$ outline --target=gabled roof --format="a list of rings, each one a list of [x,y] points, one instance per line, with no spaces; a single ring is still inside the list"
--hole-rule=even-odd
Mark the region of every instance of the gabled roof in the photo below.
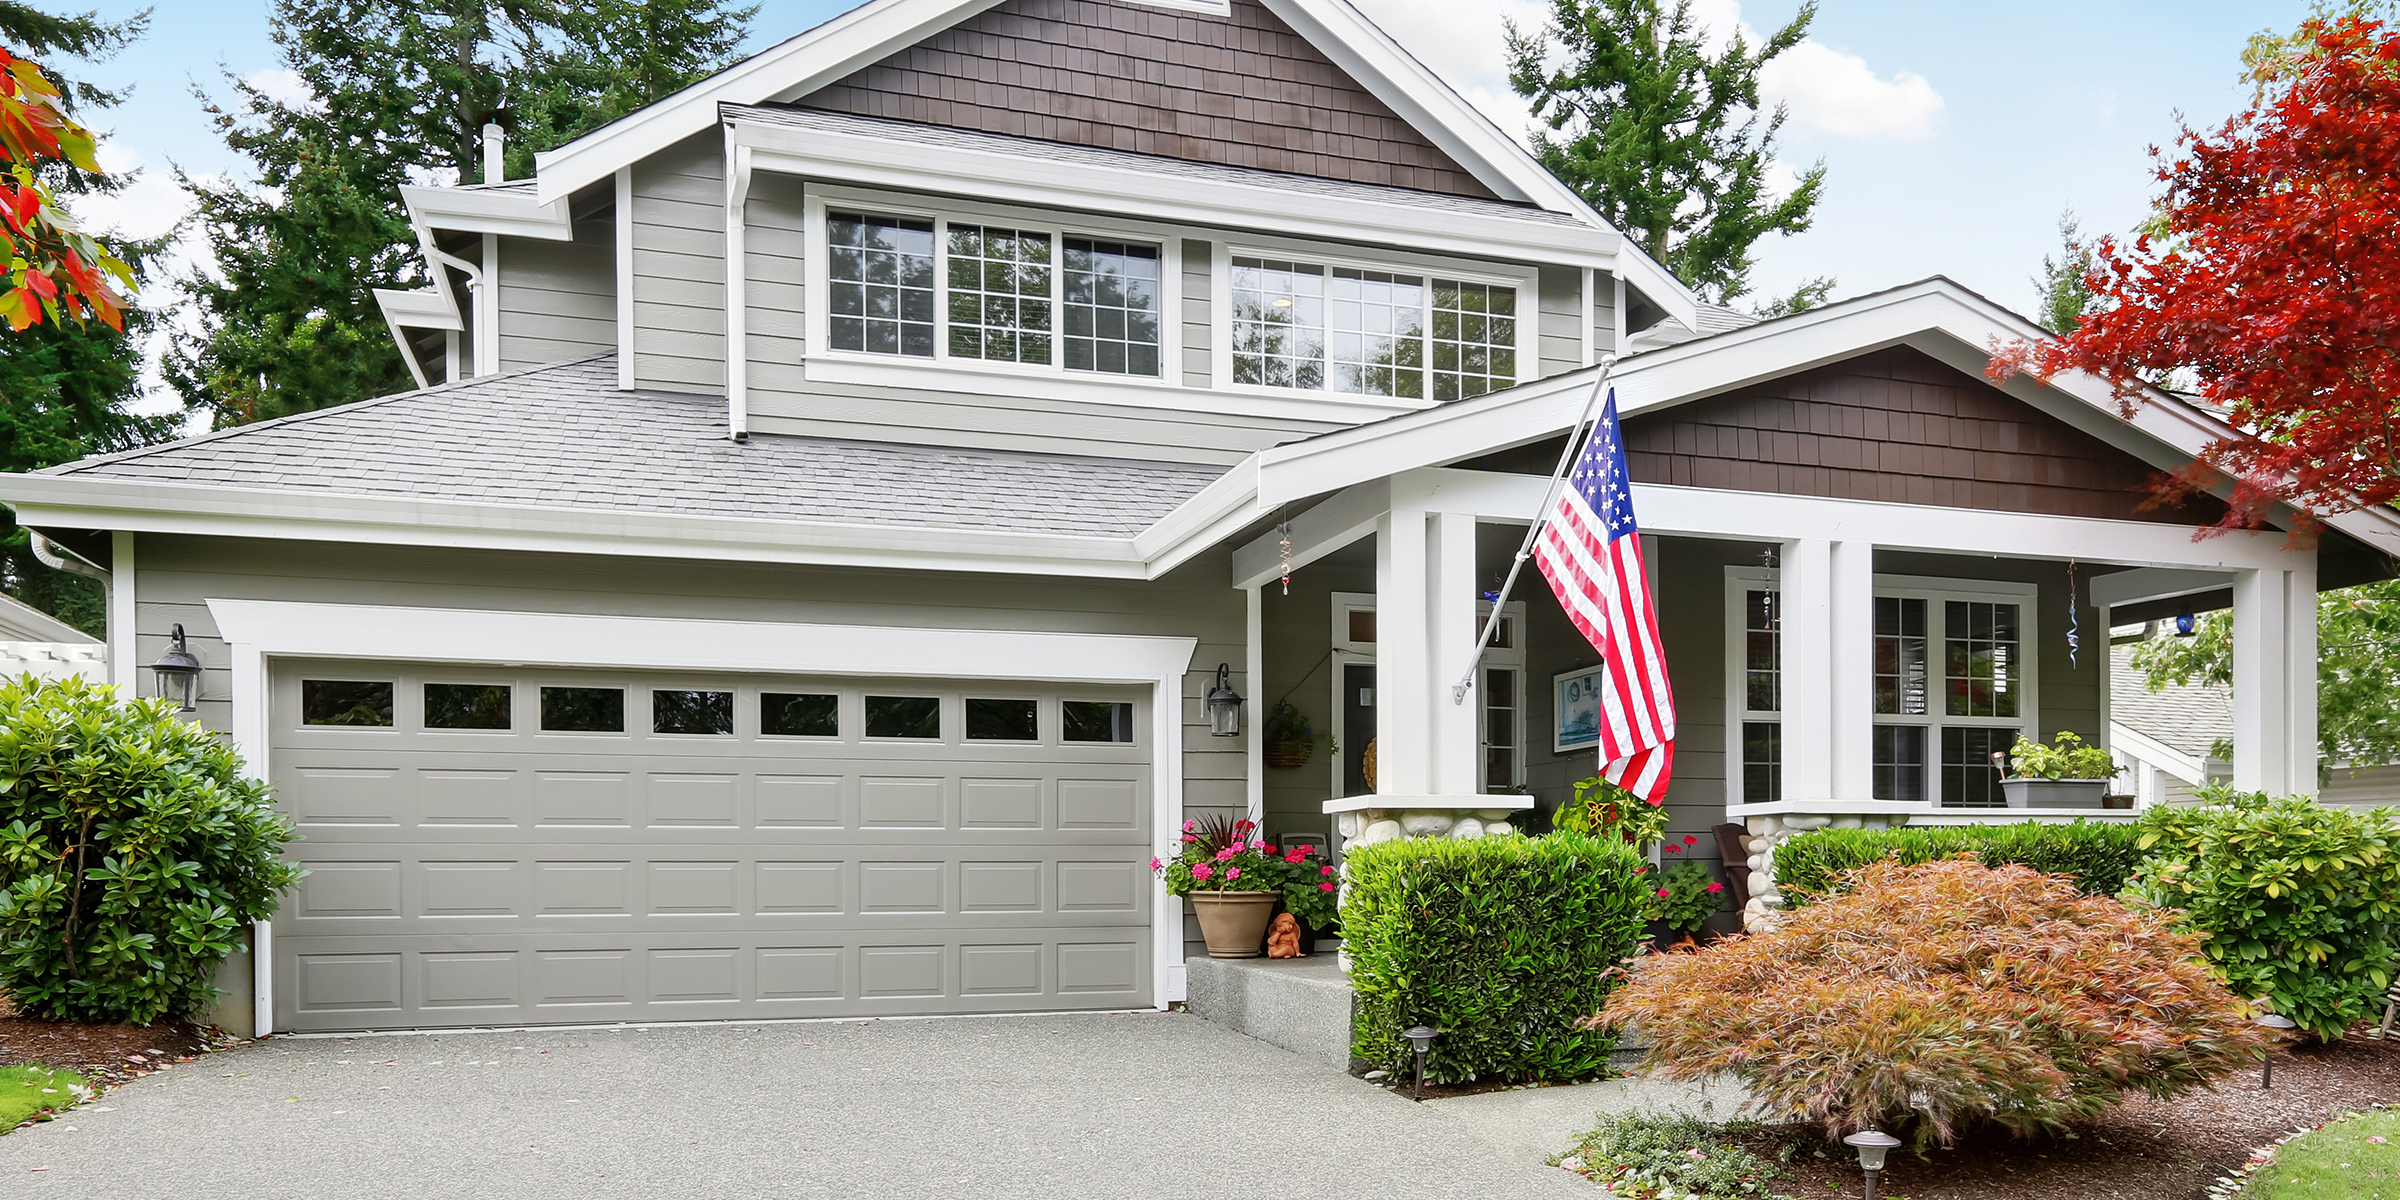
[[[629,529],[609,513],[715,528],[724,537],[773,538],[763,526],[850,528],[866,541],[903,542],[908,530],[971,534],[985,543],[1103,541],[1113,550],[1161,520],[1226,473],[1223,467],[760,434],[739,445],[724,437],[721,402],[709,397],[618,389],[614,355],[605,354],[268,421],[9,478],[6,487],[21,507],[66,484],[62,497],[89,497],[95,484],[142,491],[153,506],[208,495],[216,508],[239,500],[279,512],[286,520],[358,522],[362,512],[389,523],[494,529],[511,523],[600,518],[608,528]]]

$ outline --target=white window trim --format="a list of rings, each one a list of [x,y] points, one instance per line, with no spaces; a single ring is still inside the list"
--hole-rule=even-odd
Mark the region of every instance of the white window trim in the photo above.
[[[1871,713],[1873,724],[1920,725],[1929,729],[1927,811],[1978,811],[1974,809],[1945,810],[1940,797],[1940,730],[1950,725],[1990,728],[2015,724],[2036,738],[2040,737],[2040,601],[2038,585],[2023,582],[1877,574],[1873,578],[1873,596],[1926,599],[1929,603],[1928,713],[1921,716]],[[2016,602],[2020,607],[2021,689],[2020,715],[2015,718],[1948,717],[1942,712],[1946,690],[1943,613],[1930,607],[1948,600]],[[1725,650],[1725,787],[1729,809],[1751,804],[1744,797],[1742,723],[1760,717],[1746,707],[1745,667],[1746,627],[1740,621],[1747,590],[1764,583],[1780,591],[1779,569],[1728,565],[1725,569],[1724,600]],[[1879,804],[1903,804],[1907,802],[1875,801]]]
[[[1420,399],[1347,394],[1324,389],[1305,389],[1235,383],[1233,368],[1231,261],[1234,257],[1260,257],[1326,267],[1415,274],[1427,276],[1429,305],[1432,276],[1515,289],[1518,303],[1515,349],[1517,372],[1508,383],[1495,383],[1494,391],[1540,378],[1538,357],[1539,269],[1402,252],[1360,251],[1284,239],[1255,237],[1232,241],[1220,238],[1212,243],[1211,296],[1212,328],[1212,375],[1221,390],[1240,395],[1320,397],[1329,401],[1388,407],[1396,403],[1430,409],[1440,403],[1431,399],[1430,308],[1426,327],[1428,396]]]
[[[1524,601],[1511,601],[1504,607],[1502,615],[1512,633],[1513,645],[1505,648],[1495,645],[1486,649],[1476,667],[1475,688],[1469,693],[1476,705],[1478,756],[1474,767],[1479,793],[1490,786],[1487,774],[1491,739],[1488,724],[1489,706],[1484,697],[1488,669],[1512,670],[1514,682],[1511,706],[1517,725],[1510,787],[1521,788],[1525,783],[1528,754],[1531,742],[1526,703],[1527,690],[1526,613]],[[1491,616],[1493,605],[1487,600],[1477,600],[1478,630]]]
[[[804,199],[805,241],[804,281],[807,375],[813,381],[886,383],[895,386],[926,386],[927,372],[1010,379],[1012,391],[1028,382],[1084,388],[1174,388],[1182,386],[1182,231],[1160,225],[852,188],[811,186]],[[830,294],[827,209],[933,221],[935,250],[934,355],[930,358],[833,349],[830,345]],[[1047,230],[1052,235],[1053,362],[1045,365],[950,357],[947,228],[953,223]],[[1082,236],[1157,245],[1160,251],[1160,375],[1154,376],[1070,370],[1064,366],[1063,302],[1063,238]]]
[[[270,780],[269,687],[275,660],[293,658],[457,663],[550,664],[584,667],[1151,685],[1153,839],[1159,853],[1168,853],[1182,816],[1183,691],[1198,639],[1183,637],[682,619],[221,599],[205,601],[230,654],[231,736],[252,778]],[[1153,889],[1153,1003],[1162,1009],[1183,996],[1183,906],[1159,884]],[[254,1016],[261,1036],[274,1028],[272,922],[255,926]]]

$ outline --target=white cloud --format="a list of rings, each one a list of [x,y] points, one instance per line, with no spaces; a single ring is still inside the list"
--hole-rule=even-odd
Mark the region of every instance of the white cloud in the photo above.
[[[283,68],[263,68],[243,74],[241,81],[277,103],[307,107],[316,103],[313,94],[297,72]]]
[[[1860,138],[1892,137],[1910,139],[1929,136],[1946,103],[1925,76],[1904,70],[1882,78],[1861,58],[1812,41],[1804,41],[1762,67],[1759,79],[1762,98],[1787,105],[1791,118],[1837,136]]]
[[[1525,104],[1508,86],[1504,22],[1512,20],[1528,32],[1541,29],[1550,7],[1539,0],[1356,0],[1362,11],[1505,131],[1520,138],[1532,128]],[[1925,76],[1905,71],[1880,77],[1864,59],[1808,39],[1767,64],[1760,74],[1761,99],[1786,105],[1794,122],[1839,136],[1917,138],[1930,134],[1945,102]],[[1754,47],[1764,38],[1743,20],[1739,0],[1695,0],[1690,11],[1711,50],[1720,50],[1737,34]]]

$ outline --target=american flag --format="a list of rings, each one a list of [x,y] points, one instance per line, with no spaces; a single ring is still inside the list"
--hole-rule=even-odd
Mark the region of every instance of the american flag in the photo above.
[[[1535,548],[1535,558],[1571,620],[1601,654],[1599,748],[1602,776],[1655,804],[1661,803],[1671,776],[1676,721],[1672,692],[1644,565],[1613,388]]]

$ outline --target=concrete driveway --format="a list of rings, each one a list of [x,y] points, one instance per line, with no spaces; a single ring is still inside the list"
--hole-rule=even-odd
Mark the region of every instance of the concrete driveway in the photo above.
[[[1507,1103],[1420,1105],[1186,1014],[1128,1014],[282,1039],[209,1056],[120,1089],[56,1121],[0,1136],[0,1196],[176,1196],[180,1200],[752,1196],[880,1196],[1208,1198],[1595,1197],[1592,1185],[1538,1161],[1562,1128],[1605,1104],[1517,1115]],[[1556,1110],[1564,1095],[1521,1092],[1541,1100]]]

